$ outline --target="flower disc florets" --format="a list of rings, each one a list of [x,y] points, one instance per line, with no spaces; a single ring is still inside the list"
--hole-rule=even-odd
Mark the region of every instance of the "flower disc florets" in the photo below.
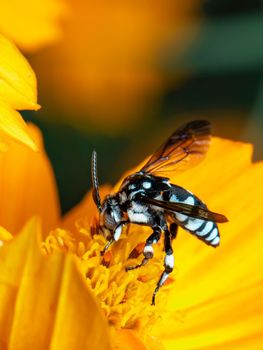
[[[91,230],[89,224],[85,220],[81,220],[76,223],[77,231],[77,235],[65,230],[59,229],[52,232],[43,244],[43,249],[49,254],[58,249],[73,253],[79,258],[81,269],[86,279],[88,285],[100,302],[105,315],[109,323],[117,328],[123,328],[139,330],[144,330],[153,325],[156,321],[164,312],[166,302],[168,287],[164,286],[158,296],[157,305],[152,307],[151,302],[152,295],[159,277],[163,269],[163,253],[160,245],[155,246],[155,256],[147,265],[138,269],[127,272],[126,267],[132,265],[137,265],[143,258],[142,251],[145,240],[149,234],[149,229],[136,226],[131,226],[125,229],[119,241],[114,244],[102,257],[101,252],[106,243],[105,238],[95,229],[96,224],[92,225]]]

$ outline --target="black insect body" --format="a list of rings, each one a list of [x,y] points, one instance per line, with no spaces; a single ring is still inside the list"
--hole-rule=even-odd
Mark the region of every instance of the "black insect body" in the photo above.
[[[102,203],[100,199],[97,175],[96,152],[94,151],[92,157],[92,168],[93,198],[100,212],[100,226],[107,228],[112,234],[102,253],[106,251],[112,243],[118,240],[121,234],[123,226],[132,223],[151,227],[153,231],[146,241],[143,252],[144,256],[141,264],[127,268],[127,270],[138,268],[146,264],[153,256],[153,244],[157,243],[163,232],[165,253],[164,264],[164,270],[158,282],[152,298],[152,304],[155,304],[155,295],[167,279],[174,266],[174,261],[172,245],[172,240],[176,237],[178,226],[188,231],[207,244],[214,247],[218,246],[220,242],[219,232],[216,222],[222,223],[228,221],[224,215],[211,212],[203,202],[193,194],[185,189],[169,182],[169,173],[184,170],[198,163],[203,157],[208,149],[210,141],[210,124],[206,121],[193,121],[175,131],[168,139],[149,159],[140,171],[125,178],[118,192],[113,195],[108,195]]]

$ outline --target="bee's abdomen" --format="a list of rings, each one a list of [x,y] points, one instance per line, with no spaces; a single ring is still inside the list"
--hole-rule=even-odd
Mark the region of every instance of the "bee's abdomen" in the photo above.
[[[196,236],[207,244],[210,245],[214,246],[218,246],[220,242],[220,238],[218,229],[217,224],[211,221],[207,221],[200,219],[192,218],[188,217],[184,223],[180,223],[180,227],[181,226]]]
[[[219,245],[220,241],[220,237],[218,228],[216,223],[212,221],[208,221],[201,219],[190,217],[186,215],[179,213],[174,213],[174,217],[177,224],[194,235],[198,238],[203,241],[207,244],[215,247]],[[198,198],[190,192],[180,187],[175,186],[170,193],[169,200],[173,202],[177,202],[184,203],[191,205],[197,205],[207,209],[207,206]]]

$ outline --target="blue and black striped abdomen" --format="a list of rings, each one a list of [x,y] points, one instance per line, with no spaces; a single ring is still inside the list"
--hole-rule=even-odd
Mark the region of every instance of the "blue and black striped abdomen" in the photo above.
[[[216,223],[212,221],[208,221],[201,219],[193,218],[183,214],[179,213],[175,213],[171,216],[179,226],[193,234],[198,238],[203,241],[207,244],[213,246],[218,246],[220,242],[220,238],[218,228]],[[191,205],[197,205],[203,208],[207,209],[207,206],[197,197],[190,192],[176,185],[172,185],[171,190],[167,193],[165,199],[171,202],[175,202],[184,203]]]

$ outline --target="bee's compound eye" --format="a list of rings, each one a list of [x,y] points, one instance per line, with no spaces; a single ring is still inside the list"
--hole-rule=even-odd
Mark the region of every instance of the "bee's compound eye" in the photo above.
[[[114,228],[116,225],[116,221],[115,221],[113,213],[111,208],[107,208],[103,213],[103,222],[105,226],[109,229],[114,229]]]

